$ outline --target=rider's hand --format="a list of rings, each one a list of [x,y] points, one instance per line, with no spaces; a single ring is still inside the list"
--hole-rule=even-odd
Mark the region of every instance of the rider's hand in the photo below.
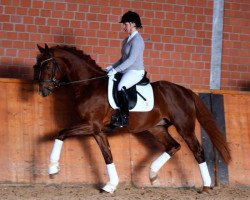
[[[113,67],[108,73],[107,75],[110,77],[114,76],[117,72]]]
[[[112,65],[105,68],[106,73],[107,72],[108,72],[113,69],[113,66]]]

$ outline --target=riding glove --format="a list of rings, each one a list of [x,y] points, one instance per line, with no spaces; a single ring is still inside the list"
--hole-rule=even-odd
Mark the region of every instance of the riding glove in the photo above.
[[[117,72],[113,67],[108,73],[107,75],[110,77],[114,76]]]
[[[105,68],[106,73],[107,71],[108,73],[111,69],[112,71],[113,66],[112,65]]]

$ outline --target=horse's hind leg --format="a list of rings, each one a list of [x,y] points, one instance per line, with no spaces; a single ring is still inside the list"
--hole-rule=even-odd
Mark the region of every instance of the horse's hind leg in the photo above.
[[[158,176],[158,172],[165,163],[180,149],[180,145],[177,141],[172,138],[167,129],[168,129],[168,126],[157,126],[148,130],[156,139],[158,142],[162,144],[165,148],[165,152],[161,155],[155,160],[152,163],[150,167],[150,170],[149,177],[152,185],[153,184],[154,184]]]
[[[192,135],[190,135],[187,137],[186,135],[184,136],[183,137],[189,147],[193,153],[195,158],[197,161],[198,162],[201,175],[203,182],[203,191],[208,192],[208,190],[211,186],[211,182],[212,183],[210,175],[208,169],[205,159],[204,149],[203,148],[200,144],[193,131]]]
[[[200,143],[195,135],[194,131],[194,127],[193,125],[192,127],[190,122],[189,125],[184,128],[185,127],[180,128],[179,126],[176,126],[177,130],[179,133],[183,138],[188,146],[192,152],[199,165],[199,167],[201,175],[203,182],[203,191],[208,192],[208,190],[211,186],[211,178],[208,169],[205,159],[204,150]]]

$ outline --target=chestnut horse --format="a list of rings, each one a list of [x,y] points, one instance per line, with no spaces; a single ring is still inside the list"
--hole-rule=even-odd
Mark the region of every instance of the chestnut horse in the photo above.
[[[108,78],[105,71],[100,68],[90,56],[79,50],[74,47],[64,46],[56,46],[49,48],[46,43],[44,48],[37,44],[40,53],[37,57],[37,63],[34,65],[35,75],[39,83],[39,94],[45,97],[51,94],[55,88],[64,84],[71,84],[74,92],[78,110],[81,119],[80,123],[68,128],[61,130],[55,140],[50,157],[50,163],[48,173],[52,175],[59,173],[59,162],[62,145],[64,140],[70,136],[85,135],[92,135],[98,144],[106,164],[109,181],[100,191],[112,193],[116,190],[119,180],[112,156],[107,136],[107,127],[113,111],[108,102]],[[228,163],[231,159],[230,152],[226,141],[216,124],[215,120],[210,112],[195,93],[188,89],[179,85],[166,81],[151,82],[154,93],[155,103],[153,109],[148,112],[130,112],[129,126],[125,128],[117,128],[114,132],[127,132],[134,133],[145,132],[154,136],[156,140],[164,146],[165,150],[150,166],[149,177],[152,184],[157,178],[157,174],[160,169],[180,148],[180,144],[168,133],[168,126],[174,126],[189,147],[198,163],[203,183],[203,191],[208,191],[211,186],[211,180],[205,159],[203,147],[200,144],[194,132],[196,118],[206,131],[210,138],[214,146],[218,151],[225,163]],[[66,78],[68,82],[61,82]]]

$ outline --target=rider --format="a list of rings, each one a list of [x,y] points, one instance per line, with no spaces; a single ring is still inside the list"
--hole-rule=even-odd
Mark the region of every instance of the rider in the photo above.
[[[143,77],[145,73],[144,69],[143,56],[144,49],[145,45],[142,37],[138,31],[142,26],[140,16],[136,12],[128,11],[122,17],[120,23],[123,23],[123,30],[128,33],[128,37],[123,40],[121,52],[121,58],[117,62],[110,66],[106,68],[109,77],[113,77],[118,72],[122,74],[122,77],[118,85],[118,101],[120,113],[120,117],[112,117],[111,124],[118,126],[123,127],[128,125],[128,117],[129,113],[127,93],[127,89],[128,89],[140,81]]]

